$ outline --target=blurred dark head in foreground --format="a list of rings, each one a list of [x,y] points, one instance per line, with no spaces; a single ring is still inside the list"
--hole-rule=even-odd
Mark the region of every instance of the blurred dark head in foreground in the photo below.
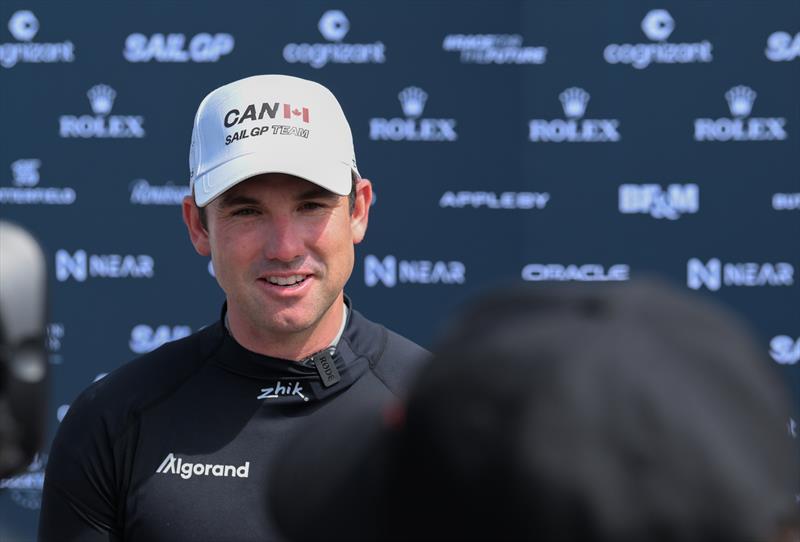
[[[291,540],[348,539],[522,539],[607,542],[776,541],[797,516],[798,451],[788,434],[789,402],[771,366],[745,327],[723,310],[659,283],[646,282],[615,285],[575,285],[507,289],[482,298],[461,316],[438,349],[435,360],[421,372],[404,405],[388,411],[365,406],[360,412],[345,412],[303,433],[286,452],[285,461],[278,463],[272,493],[276,518]],[[303,491],[294,488],[298,478],[310,482]]]

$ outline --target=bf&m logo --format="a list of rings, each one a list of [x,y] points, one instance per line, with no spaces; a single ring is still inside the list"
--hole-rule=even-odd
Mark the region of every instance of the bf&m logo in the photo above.
[[[150,352],[158,348],[168,342],[180,339],[191,335],[192,331],[189,325],[161,325],[154,327],[144,324],[140,324],[133,327],[131,331],[129,343],[130,350],[134,353],[138,354],[142,354]]]
[[[133,33],[126,38],[123,56],[128,62],[148,62],[152,60],[159,62],[192,62],[205,63],[216,62],[223,56],[232,52],[235,44],[234,36],[227,33],[198,33],[187,40],[187,35],[180,33],[172,33],[168,34],[158,33],[149,36],[139,33]]]
[[[222,477],[245,478],[249,478],[249,472],[250,462],[246,461],[243,465],[209,464],[184,462],[183,458],[177,456],[173,453],[169,453],[156,470],[156,474],[173,474],[178,475],[183,479],[188,479],[194,476],[205,476]]]
[[[774,210],[800,210],[800,192],[796,193],[777,193],[772,196],[772,206]]]
[[[769,353],[773,360],[779,364],[786,365],[792,365],[800,363],[800,337],[795,338],[785,335],[780,335],[772,338],[770,342],[770,349]]]
[[[712,258],[705,263],[696,258],[690,258],[687,264],[687,284],[689,288],[697,290],[704,286],[710,290],[716,291],[725,286],[755,287],[778,286],[790,286],[794,284],[794,268],[792,264],[784,262],[776,263],[723,263],[717,258]]]
[[[456,120],[451,118],[420,118],[424,111],[429,95],[421,88],[414,86],[404,88],[399,92],[398,97],[405,118],[370,118],[370,139],[375,141],[379,140],[402,141],[453,142],[457,140],[458,136],[456,132]]]
[[[642,32],[654,43],[622,44],[610,44],[604,49],[603,58],[610,64],[628,64],[637,69],[647,68],[651,63],[671,64],[700,63],[707,63],[713,61],[712,50],[712,44],[706,40],[695,43],[670,43],[666,40],[671,36],[676,26],[675,20],[666,9],[653,9],[646,14],[641,23]]]
[[[154,274],[155,261],[150,255],[126,255],[110,254],[102,255],[88,254],[85,250],[81,249],[71,253],[62,249],[58,249],[55,256],[56,280],[63,283],[71,278],[79,282],[83,282],[90,278],[152,278]]]
[[[654,218],[660,219],[665,218],[672,220],[678,219],[681,215],[697,213],[699,209],[699,187],[695,184],[671,184],[664,188],[656,184],[624,184],[619,187],[619,212],[625,214],[648,214]]]
[[[328,10],[323,14],[318,23],[318,30],[328,43],[288,43],[283,50],[283,56],[286,62],[308,64],[314,68],[321,68],[329,63],[340,64],[385,64],[385,45],[379,41],[372,43],[344,43],[343,41],[350,29],[350,21],[342,10]]]
[[[529,121],[529,140],[535,142],[618,142],[621,138],[619,131],[619,119],[583,119],[590,97],[589,93],[580,87],[570,87],[561,92],[559,96],[566,119],[556,119],[552,120],[534,119]]]
[[[113,88],[104,84],[98,84],[88,89],[87,96],[94,115],[85,114],[80,116],[68,115],[62,115],[59,120],[61,138],[145,138],[144,120],[143,116],[121,115],[109,115],[113,107],[117,94]]]
[[[788,32],[779,31],[771,34],[768,38],[765,54],[768,59],[775,62],[784,61],[791,61],[800,57],[800,32],[796,33],[793,38]]]
[[[365,283],[367,287],[373,287],[379,284],[391,288],[401,284],[464,284],[466,280],[466,267],[462,262],[456,261],[398,260],[394,255],[388,255],[381,259],[373,255],[367,255],[364,261]]]
[[[785,140],[788,136],[785,129],[786,119],[781,117],[765,118],[749,117],[758,93],[751,88],[740,84],[728,90],[725,95],[732,118],[699,118],[694,120],[694,140],[699,141],[766,141]]]
[[[191,191],[189,185],[175,185],[170,182],[163,185],[152,185],[145,179],[137,179],[130,184],[130,203],[141,205],[181,205],[184,197],[190,195]]]
[[[266,387],[260,389],[260,393],[256,398],[260,400],[271,400],[284,398],[299,397],[302,401],[306,402],[310,399],[303,393],[303,388],[300,382],[296,381],[292,383],[283,383],[277,380],[274,386]]]
[[[542,46],[523,46],[523,36],[516,34],[450,34],[444,37],[442,47],[443,51],[459,52],[460,63],[465,64],[542,64],[546,61],[547,48]]]
[[[522,267],[521,276],[523,280],[533,282],[555,281],[564,282],[574,281],[579,282],[605,282],[626,281],[630,279],[630,267],[626,264],[618,264],[612,265],[607,268],[600,264],[584,264],[580,265],[572,264],[567,265],[559,264],[547,264],[531,263]]]
[[[73,62],[75,58],[74,51],[74,45],[70,40],[58,43],[47,43],[33,42],[40,28],[39,22],[34,13],[28,10],[20,10],[13,13],[8,23],[8,28],[11,34],[17,41],[13,42],[0,44],[0,65],[6,68],[13,68],[18,62],[29,63],[44,63]]]
[[[4,479],[0,479],[0,490],[4,489],[9,490],[11,500],[21,507],[30,510],[38,510],[41,505],[41,499],[47,458],[47,454],[36,454],[31,463],[23,473]]]
[[[6,187],[0,186],[0,204],[61,205],[70,205],[76,201],[76,191],[70,187],[43,187],[37,186],[40,181],[40,171],[41,161],[37,159],[19,159],[11,164],[12,178],[12,187]]]
[[[550,193],[526,192],[504,192],[500,193],[480,191],[446,191],[439,200],[439,207],[444,208],[462,208],[469,207],[473,208],[504,209],[522,209],[526,210],[533,209],[544,209],[550,199]]]

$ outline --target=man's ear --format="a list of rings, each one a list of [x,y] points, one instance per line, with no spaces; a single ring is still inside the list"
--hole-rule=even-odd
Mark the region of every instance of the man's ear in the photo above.
[[[355,200],[351,217],[351,228],[354,245],[360,243],[363,239],[365,235],[368,223],[369,211],[371,206],[373,194],[372,191],[372,186],[370,181],[362,178],[357,183],[355,188],[356,192]]]
[[[196,251],[203,256],[210,256],[211,253],[208,232],[201,222],[199,210],[191,195],[184,197],[182,204],[182,211],[183,219],[187,227],[191,241]]]

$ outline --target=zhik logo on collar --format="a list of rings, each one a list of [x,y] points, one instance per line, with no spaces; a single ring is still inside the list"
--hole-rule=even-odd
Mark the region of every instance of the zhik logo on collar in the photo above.
[[[308,397],[303,394],[303,388],[299,382],[289,383],[283,384],[279,381],[277,381],[274,386],[260,389],[261,394],[257,396],[257,399],[277,399],[283,397],[289,397],[296,396],[302,398],[303,401],[309,401]]]

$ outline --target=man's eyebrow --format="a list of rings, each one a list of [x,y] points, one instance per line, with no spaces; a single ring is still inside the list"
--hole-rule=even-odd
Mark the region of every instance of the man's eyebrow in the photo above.
[[[335,199],[339,197],[338,195],[326,189],[319,186],[313,186],[307,190],[302,192],[296,196],[296,199],[301,200],[322,198],[325,199]]]
[[[238,194],[223,194],[220,199],[220,203],[219,205],[221,208],[230,207],[238,205],[255,205],[259,203],[257,199],[244,195]]]

